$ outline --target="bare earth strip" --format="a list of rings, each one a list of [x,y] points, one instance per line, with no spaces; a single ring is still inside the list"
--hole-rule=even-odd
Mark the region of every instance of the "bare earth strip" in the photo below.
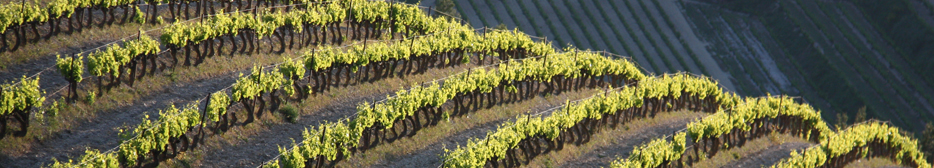
[[[616,8],[617,12],[623,14],[622,19],[628,28],[632,29],[633,32],[636,36],[636,40],[637,45],[640,44],[644,47],[642,51],[644,52],[644,56],[653,62],[657,69],[663,71],[659,72],[654,73],[660,74],[668,72],[676,72],[676,70],[668,68],[660,58],[659,53],[657,53],[654,47],[648,40],[644,32],[641,27],[637,24],[638,20],[636,20],[631,12],[626,8],[625,3],[612,0],[605,0],[610,2]]]
[[[632,151],[636,147],[644,144],[661,137],[669,135],[686,127],[687,123],[707,115],[707,113],[682,111],[663,113],[653,118],[637,119],[625,124],[621,124],[617,127],[612,129],[604,129],[593,135],[589,142],[580,145],[566,144],[561,151],[553,152],[536,157],[529,166],[532,167],[544,167],[548,165],[561,165],[557,167],[608,167],[611,162],[620,158],[626,158]]]
[[[538,32],[531,22],[531,19],[535,19],[532,17],[526,16],[523,12],[517,1],[507,1],[503,2],[499,1],[495,1],[499,3],[498,6],[504,6],[508,13],[512,13],[515,17],[511,18],[519,28],[519,30],[531,35],[538,36],[553,36],[552,34],[543,32]],[[538,27],[543,30],[548,28],[546,27]]]
[[[615,52],[619,54],[624,55],[631,56],[632,53],[625,53],[626,51],[622,40],[617,38],[618,36],[611,28],[605,20],[606,20],[602,14],[597,6],[592,1],[586,0],[588,1],[580,1],[581,5],[582,4],[586,7],[581,9],[593,16],[596,23],[591,23],[595,27],[599,27],[599,29],[605,36],[602,37],[610,49]],[[598,34],[595,31],[594,34]],[[646,67],[647,69],[651,67]]]
[[[572,13],[568,10],[568,6],[564,5],[564,3],[559,0],[542,0],[540,1],[535,1],[542,7],[547,9],[544,10],[552,10],[549,15],[554,17],[556,22],[555,23],[559,25],[563,25],[565,29],[574,41],[574,45],[578,48],[583,49],[593,49],[595,45],[590,43],[587,39],[588,37],[585,36],[582,28],[580,28],[580,24],[576,24],[575,18],[571,17]],[[558,15],[559,12],[562,15]]]
[[[507,27],[507,29],[511,30],[515,28],[517,28],[517,23],[512,19],[510,15],[501,1],[497,0],[491,0],[493,1],[488,1],[492,3],[493,4],[487,4],[490,10],[493,10],[490,12],[495,12],[498,20]],[[483,3],[486,1],[479,1],[477,2]],[[533,33],[535,32],[533,31],[528,31]]]
[[[607,0],[591,0],[599,6],[601,16],[607,18],[605,19],[611,20],[609,24],[616,28],[614,31],[620,33],[616,35],[623,37],[619,43],[624,43],[631,50],[630,53],[619,53],[625,55],[630,55],[633,59],[637,61],[640,66],[647,70],[651,71],[655,73],[655,69],[646,57],[645,53],[640,49],[636,43],[634,38],[628,33],[624,26],[625,22],[621,21],[621,16],[617,15],[614,8],[611,6]]]
[[[564,4],[570,4],[568,5],[560,5],[565,6],[565,10],[569,11],[568,16],[578,16],[576,17],[570,17],[573,24],[581,30],[578,35],[582,37],[586,37],[592,48],[588,49],[597,50],[609,50],[610,46],[606,40],[607,37],[603,37],[600,35],[595,23],[591,22],[593,18],[589,18],[587,14],[584,13],[580,10],[592,10],[595,8],[584,8],[581,6],[581,2],[573,1],[575,2],[563,3]],[[565,1],[563,0],[557,0],[560,1]]]
[[[531,8],[536,8],[541,15],[546,19],[543,21],[554,26],[551,30],[558,36],[555,38],[560,38],[562,42],[567,43],[575,43],[571,35],[577,33],[571,33],[570,29],[566,28],[560,19],[557,15],[549,2],[540,2],[543,0],[524,0],[523,2],[527,9],[532,10]],[[565,46],[568,44],[561,44],[558,46]],[[575,46],[580,46],[579,44],[575,44]],[[538,7],[541,6],[541,8]]]
[[[471,0],[470,2],[474,5],[473,8],[479,15],[479,16],[483,18],[481,20],[485,21],[485,27],[490,27],[490,28],[494,27],[500,23],[502,23],[493,15],[492,10],[492,8],[488,5],[485,4],[484,0]]]
[[[809,143],[795,142],[791,142],[787,143],[783,143],[779,145],[770,146],[763,150],[758,151],[750,155],[743,156],[738,160],[728,163],[721,167],[734,167],[738,168],[753,167],[765,167],[770,166],[782,160],[782,159],[790,157],[790,153],[794,151],[800,151],[805,149],[813,145]]]
[[[660,9],[655,3],[651,2],[641,1],[647,8],[642,10],[648,11],[650,16],[657,24],[655,26],[661,29],[662,38],[667,38],[668,42],[670,42],[670,47],[674,53],[678,53],[674,57],[680,57],[679,59],[685,61],[682,62],[688,71],[695,74],[703,74],[703,73],[690,55],[688,50],[686,50],[677,37],[672,29],[666,21],[664,17],[666,17],[659,10]]]
[[[653,24],[649,19],[648,13],[639,5],[641,0],[627,0],[629,6],[635,10],[631,12],[637,16],[639,22],[642,23],[642,27],[644,31],[647,35],[647,37],[651,38],[653,43],[656,48],[661,50],[661,53],[655,57],[663,58],[664,56],[664,61],[666,61],[672,70],[676,72],[685,72],[686,70],[677,60],[672,52],[671,48],[665,44],[662,40],[661,36],[658,34],[660,29],[656,28]]]
[[[706,49],[706,43],[699,40],[689,23],[685,18],[681,8],[679,8],[675,0],[658,0],[664,10],[672,21],[681,37],[688,45],[690,49],[697,57],[697,59],[705,65],[706,71],[713,74],[707,74],[718,80],[719,83],[730,90],[736,91],[736,89],[730,79],[730,74],[722,70],[717,63]]]
[[[480,28],[485,26],[483,22],[480,19],[480,15],[476,13],[476,11],[469,1],[455,1],[456,5],[456,7],[460,9],[461,16],[467,20],[472,27],[476,28]]]

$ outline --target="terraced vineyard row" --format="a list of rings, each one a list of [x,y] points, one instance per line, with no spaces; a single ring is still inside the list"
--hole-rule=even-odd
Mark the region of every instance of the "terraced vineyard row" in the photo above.
[[[616,86],[637,81],[644,77],[631,63],[622,60],[612,61],[602,55],[578,51],[569,51],[565,53],[507,62],[498,65],[490,71],[480,70],[466,72],[423,87],[417,86],[409,90],[397,92],[395,96],[373,104],[364,103],[358,106],[357,115],[345,121],[337,121],[303,133],[304,140],[290,148],[280,149],[281,156],[278,161],[268,162],[269,166],[302,167],[314,164],[318,166],[332,162],[339,161],[358,150],[364,152],[378,143],[390,143],[404,135],[412,135],[419,130],[437,123],[443,118],[462,116],[473,109],[492,106],[493,104],[522,99],[536,95],[540,92],[560,92],[583,87]],[[402,130],[397,132],[393,125],[402,125]],[[547,87],[542,91],[541,86]]]
[[[358,16],[354,22],[364,28],[350,32],[352,39],[361,38],[376,38],[368,32],[374,29],[385,28],[398,31],[389,34],[403,33],[409,35],[414,35],[432,32],[440,32],[444,29],[455,28],[442,19],[436,20],[419,16],[424,16],[417,7],[399,5],[389,13],[375,13],[371,10],[391,6],[386,3],[370,5],[361,2],[345,11],[343,6],[350,6],[353,2],[335,3],[320,6],[316,4],[308,6],[312,10],[295,10],[289,13],[270,14],[257,17],[237,12],[218,15],[208,20],[206,25],[202,23],[195,26],[188,24],[175,24],[169,27],[160,38],[171,54],[160,53],[161,43],[141,35],[135,40],[125,41],[123,45],[111,45],[103,50],[89,54],[86,68],[80,55],[58,60],[57,67],[69,83],[70,99],[77,99],[77,86],[83,79],[83,69],[87,69],[90,74],[97,77],[99,96],[105,92],[104,77],[109,77],[108,90],[126,80],[131,87],[135,80],[146,74],[147,66],[151,67],[151,75],[155,73],[157,64],[156,59],[160,57],[171,57],[173,67],[178,64],[179,52],[184,53],[186,66],[191,64],[193,54],[196,65],[200,64],[206,57],[216,55],[215,51],[222,50],[225,35],[233,45],[231,52],[237,51],[236,41],[241,41],[240,52],[250,54],[260,50],[259,41],[263,36],[275,35],[280,43],[279,52],[283,52],[288,45],[290,49],[295,42],[294,37],[298,34],[305,44],[322,44],[328,39],[327,30],[318,35],[318,29],[326,29],[330,25],[337,25],[345,21],[341,19],[347,13]],[[330,39],[336,43],[343,38],[343,33],[332,33]],[[20,120],[22,133],[28,129],[28,120]],[[316,29],[313,31],[301,31],[301,28]],[[334,19],[304,19],[302,18],[336,18]],[[16,109],[32,108],[33,106],[23,106]],[[234,39],[235,34],[239,34],[240,39]],[[213,31],[217,28],[229,31]],[[312,37],[319,39],[310,43]],[[221,45],[215,45],[216,40],[220,41]],[[364,11],[354,13],[348,11]],[[142,63],[142,68],[136,65]],[[414,24],[400,24],[409,22]],[[364,22],[369,26],[362,26]],[[137,71],[144,72],[137,75]],[[258,20],[253,18],[263,18]]]
[[[857,124],[846,130],[833,131],[814,107],[787,96],[776,97],[742,98],[715,79],[689,74],[710,72],[710,54],[693,42],[698,42],[690,27],[677,9],[675,1],[519,1],[515,2],[471,1],[460,7],[481,23],[514,22],[511,27],[531,27],[538,33],[556,33],[560,39],[584,47],[610,48],[601,52],[568,47],[558,51],[546,38],[535,38],[515,30],[475,29],[455,18],[430,16],[433,11],[404,3],[361,0],[340,0],[273,7],[271,2],[264,6],[283,10],[238,11],[199,18],[194,22],[176,23],[97,48],[85,57],[77,54],[56,58],[57,63],[45,69],[59,69],[58,81],[40,80],[41,72],[3,85],[0,95],[3,132],[9,121],[21,123],[15,137],[0,139],[0,164],[33,167],[429,167],[547,167],[558,166],[667,167],[710,166],[715,157],[751,158],[768,156],[741,156],[735,150],[780,136],[801,139],[803,145],[817,145],[802,152],[773,158],[779,167],[820,166],[840,167],[868,156],[879,157],[903,166],[930,167],[915,140],[893,127],[875,122]],[[637,63],[650,63],[653,69],[688,71],[676,74],[648,75]],[[559,22],[520,21],[516,16],[547,11],[543,16]],[[747,30],[731,37],[746,43],[768,45],[746,37],[762,37]],[[612,52],[641,52],[644,59],[631,59]],[[46,86],[63,86],[63,79],[69,84],[49,94],[39,88]],[[776,89],[781,80],[771,75],[772,85],[752,89]],[[737,19],[720,19],[716,24],[731,27]],[[762,46],[747,52],[763,54]],[[599,21],[628,20],[621,24]],[[509,3],[519,4],[518,8],[501,6]],[[881,81],[881,85],[890,86],[897,82]],[[607,152],[620,158],[611,162]],[[198,5],[198,12],[211,7]],[[768,63],[760,62],[757,67],[769,67]],[[747,165],[731,161],[725,165]],[[897,106],[906,109],[925,107]],[[775,72],[759,69],[762,74]],[[777,90],[794,90],[785,86]]]
[[[400,9],[407,7],[411,7],[412,6],[402,5],[394,5]],[[418,17],[403,17],[406,19],[415,19]],[[14,108],[19,108],[21,109],[27,107],[25,106],[21,106],[17,105],[18,106]],[[508,40],[518,40],[523,38],[511,38]],[[10,93],[12,94],[4,94],[7,96],[14,96],[18,94],[14,94]],[[125,71],[122,70],[115,74],[121,74],[125,72]],[[58,106],[53,103],[53,107],[49,107],[52,108],[58,108]],[[114,46],[119,50],[112,50],[115,51],[120,51],[119,47],[121,46]],[[28,97],[22,96],[16,96],[19,98],[26,98]],[[23,131],[24,133],[26,129],[26,126],[22,127]],[[418,31],[417,29],[415,30],[407,30],[412,32]],[[332,37],[335,39],[340,39],[340,37]],[[407,29],[401,29],[397,28],[396,30],[405,30]],[[470,59],[464,59],[464,61],[470,61]],[[373,6],[373,7],[377,8],[381,8],[378,6]],[[383,3],[383,5],[388,5],[388,3]],[[349,30],[348,33],[349,34],[353,35]],[[84,68],[74,68],[80,70]],[[433,39],[436,40],[445,40],[443,39]],[[62,61],[65,62],[74,62],[72,61]],[[455,27],[447,27],[449,29]],[[344,12],[342,11],[337,11],[342,13]],[[280,40],[283,38],[279,36]],[[115,54],[118,55],[118,56],[123,54]],[[11,103],[11,104],[8,105],[16,105]],[[419,12],[418,10],[415,10],[414,11]],[[438,26],[440,27],[444,27],[446,26]],[[346,73],[350,74],[350,71]],[[3,130],[6,130],[5,126]],[[508,46],[506,45],[500,45],[503,46]],[[498,51],[503,51],[501,50],[495,50]],[[412,9],[408,11],[413,11]],[[343,33],[339,35],[344,35]],[[527,37],[525,39],[528,41]],[[27,121],[29,120],[27,116]],[[362,3],[357,3],[360,4],[364,4]],[[406,20],[401,20],[404,21],[408,21]],[[372,24],[376,24],[374,23],[369,23]],[[428,43],[426,42],[421,42],[424,43]],[[74,61],[77,62],[81,62],[79,61]],[[371,30],[367,30],[365,31],[369,31]],[[282,44],[280,45],[284,45],[286,44]],[[82,66],[78,66],[76,67],[80,67]],[[43,111],[45,110],[47,109],[43,109]],[[452,62],[452,63],[456,63],[455,62]],[[278,32],[275,33],[278,34]],[[457,63],[459,63],[460,62],[456,62]],[[337,72],[340,73],[340,71]],[[396,22],[391,22],[394,23]],[[503,34],[498,34],[501,35]],[[325,39],[327,38],[322,38]],[[432,48],[427,48],[430,49]],[[234,51],[236,50],[231,50]],[[514,52],[517,53],[519,52]],[[164,63],[166,62],[161,62]],[[38,82],[33,82],[36,83]],[[37,90],[39,89],[34,89]],[[65,102],[60,102],[63,103]]]
[[[455,54],[463,51],[499,53],[508,60],[507,53],[516,55],[539,54],[550,51],[547,45],[535,45],[528,38],[515,35],[510,36],[508,32],[495,32],[487,34],[482,39],[471,35],[474,31],[458,28],[439,38],[420,38],[409,43],[404,41],[391,46],[383,46],[377,45],[367,50],[366,45],[346,53],[330,52],[327,48],[323,51],[305,55],[305,67],[313,74],[320,85],[301,87],[292,80],[301,78],[305,69],[298,63],[286,62],[278,71],[264,72],[258,68],[254,68],[254,74],[242,78],[232,86],[233,90],[232,102],[240,102],[247,111],[248,118],[244,124],[252,122],[254,113],[263,113],[266,101],[263,95],[267,92],[274,107],[281,101],[277,94],[282,94],[288,97],[294,96],[297,90],[302,90],[306,88],[325,88],[331,84],[330,80],[334,75],[325,76],[319,72],[331,72],[336,71],[339,75],[345,69],[356,69],[361,68],[368,79],[370,69],[377,75],[385,75],[381,69],[390,68],[392,73],[395,68],[395,63],[391,66],[381,64],[373,64],[378,68],[366,68],[367,63],[378,63],[382,61],[396,62],[410,59],[401,56],[417,56],[428,55],[449,56],[464,55]],[[134,133],[139,143],[121,143],[119,158],[124,158],[123,165],[132,165],[136,163],[132,158],[144,158],[141,154],[153,152],[154,163],[159,163],[160,157],[164,157],[167,149],[164,140],[158,148],[137,148],[132,145],[148,144],[145,138],[138,138],[143,135],[154,136],[147,133],[154,128],[144,127],[145,121]],[[410,62],[403,65],[402,70],[407,71],[424,72],[427,65],[438,66],[460,62],[446,60],[457,60],[470,61],[463,58],[450,58],[438,59],[430,57],[423,57],[428,59],[414,59],[419,62],[414,65]],[[181,130],[175,131],[173,135],[160,136],[156,133],[155,137],[168,137],[173,147],[173,153],[177,153],[179,149],[174,146],[180,143],[187,147],[189,142],[185,132],[192,132],[196,125],[188,125]],[[216,122],[222,117],[225,122],[215,125],[228,125],[227,116],[225,105],[208,104],[205,113]],[[115,159],[117,156],[111,154],[89,151],[82,161],[74,164],[86,164]],[[208,102],[223,103],[230,99],[221,91],[212,95]],[[477,46],[471,45],[478,43],[472,40],[487,42],[490,45]],[[189,106],[188,110],[183,111],[198,111],[196,106]],[[347,72],[350,76],[343,79],[359,78],[361,75],[351,75]],[[177,121],[170,118],[166,119],[160,118],[160,121]],[[446,41],[451,43],[429,43],[435,41]],[[443,62],[427,64],[423,61],[435,62],[444,60]],[[452,52],[449,54],[442,54],[437,52]],[[200,131],[193,136],[203,135]],[[285,93],[279,93],[280,87]],[[259,109],[255,109],[258,101]],[[333,65],[333,71],[328,69]],[[66,163],[65,167],[73,163]],[[327,77],[322,79],[316,77]]]
[[[170,18],[184,18],[189,19],[193,16],[207,15],[214,14],[216,5],[228,11],[236,4],[236,9],[250,9],[262,6],[268,7],[283,4],[292,4],[300,1],[247,1],[244,8],[244,1],[209,1],[205,4],[205,1],[142,1],[123,0],[119,1],[94,1],[88,0],[70,1],[57,0],[45,3],[29,1],[9,2],[0,5],[0,18],[4,18],[0,25],[0,47],[7,51],[15,51],[29,40],[36,42],[42,38],[47,39],[52,36],[63,33],[63,27],[67,22],[69,31],[107,24],[113,24],[120,20],[121,24],[131,20],[139,23],[152,22],[164,22],[157,10],[164,2],[169,9]],[[94,16],[99,11],[104,20],[99,23],[94,23]],[[45,35],[40,34],[39,28],[48,25],[48,30]],[[11,35],[16,37],[11,39],[13,45],[8,44],[7,37]],[[26,32],[31,29],[33,36],[29,37]],[[139,6],[145,6],[147,12],[143,12]],[[117,19],[117,12],[122,12],[121,18]],[[196,6],[194,10],[190,9],[192,5]]]
[[[602,94],[553,111],[545,111],[552,113],[547,117],[518,116],[514,123],[504,123],[494,132],[488,133],[486,139],[475,139],[465,146],[448,152],[444,155],[444,167],[483,167],[487,164],[492,164],[494,168],[501,164],[507,167],[515,167],[544,153],[561,150],[565,144],[578,144],[589,141],[592,135],[606,127],[611,128],[628,121],[654,116],[661,112],[683,109],[695,111],[713,112],[736,101],[738,97],[722,92],[715,82],[686,75],[666,76],[659,78],[648,78],[640,81],[637,87],[627,87],[617,91],[608,90]]]
[[[917,140],[903,134],[896,128],[875,121],[857,124],[843,131],[835,132],[820,118],[820,114],[808,105],[795,103],[791,98],[767,98],[748,98],[728,110],[719,112],[689,124],[684,132],[679,132],[671,136],[655,140],[635,149],[630,156],[613,162],[612,167],[641,167],[688,166],[701,160],[712,157],[721,150],[742,146],[748,141],[775,132],[784,132],[820,144],[820,146],[810,148],[800,154],[792,152],[791,157],[776,164],[777,167],[819,167],[824,166],[841,167],[860,158],[873,157],[885,157],[905,166],[916,167],[930,167],[930,163],[924,160],[924,156],[919,150]]]

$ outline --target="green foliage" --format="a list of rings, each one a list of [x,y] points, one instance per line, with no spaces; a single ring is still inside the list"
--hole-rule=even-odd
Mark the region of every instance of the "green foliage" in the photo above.
[[[84,67],[83,61],[83,57],[79,55],[75,57],[67,57],[63,58],[58,55],[56,57],[56,67],[61,74],[67,79],[65,80],[74,83],[79,83],[83,80],[82,76]]]
[[[45,101],[45,97],[41,96],[45,93],[39,89],[39,77],[37,77],[30,79],[23,76],[18,83],[11,82],[10,84],[4,84],[0,85],[2,88],[2,93],[0,93],[0,116],[4,116],[15,111],[20,111],[35,107],[41,107],[43,102]]]
[[[886,147],[893,150],[889,152],[892,160],[902,165],[906,165],[912,167],[931,167],[932,165],[924,159],[924,156],[919,148],[918,141],[908,136],[903,135],[896,127],[891,127],[884,123],[874,122],[868,122],[854,125],[847,129],[831,136],[821,142],[819,146],[811,147],[801,152],[793,152],[790,158],[785,159],[772,167],[784,168],[785,167],[819,167],[828,164],[831,159],[835,159],[843,157],[847,154],[855,151],[859,153],[861,157],[866,157],[873,148],[883,146],[868,145],[871,143],[881,143]]]
[[[678,160],[685,151],[686,147],[685,145],[686,135],[683,131],[673,136],[673,141],[668,141],[664,139],[656,139],[646,144],[636,147],[633,152],[628,158],[615,160],[612,162],[610,167],[619,168],[646,167],[660,167],[665,161]]]
[[[791,98],[783,97],[764,97],[762,98],[747,98],[741,101],[736,101],[734,106],[728,105],[724,107],[731,107],[730,112],[723,111],[719,111],[700,120],[689,123],[684,133],[690,138],[696,141],[706,138],[715,139],[720,137],[733,131],[749,131],[756,120],[763,119],[777,120],[780,116],[785,119],[795,118],[795,120],[800,120],[802,132],[799,136],[805,139],[813,139],[809,136],[816,134],[815,138],[819,141],[823,141],[835,134],[821,118],[820,113],[807,104],[803,104],[795,103]],[[615,161],[612,167],[629,167],[633,165],[641,165],[647,167],[658,167],[660,163],[667,161],[671,162],[680,158],[684,151],[685,141],[680,141],[676,138],[674,142],[679,144],[672,145],[654,141],[648,145],[640,148],[634,149],[630,158],[623,159]],[[672,155],[643,155],[646,153],[667,153],[667,151],[679,151],[676,158]],[[638,157],[631,157],[636,154],[643,154]]]
[[[49,165],[50,168],[120,168],[119,163],[115,153],[102,153],[95,149],[87,148],[85,154],[81,156],[79,160],[75,161],[69,159],[68,162],[60,162],[56,159],[53,158],[53,164]]]
[[[119,68],[129,63],[136,57],[148,54],[155,54],[160,52],[159,43],[148,36],[145,35],[133,40],[124,41],[123,46],[115,44],[109,46],[102,51],[97,51],[88,55],[88,70],[92,75],[97,76],[110,75],[114,77],[119,77],[120,73]]]
[[[507,158],[507,150],[519,147],[519,142],[530,137],[541,136],[552,139],[557,138],[562,131],[567,130],[586,119],[600,120],[605,115],[610,115],[626,109],[641,107],[646,99],[668,97],[680,97],[683,93],[699,99],[717,100],[719,106],[732,107],[739,100],[737,96],[722,91],[713,80],[682,74],[670,76],[666,75],[658,78],[654,77],[642,78],[636,88],[627,87],[620,90],[597,95],[574,104],[568,104],[560,110],[545,118],[526,116],[517,117],[516,122],[502,124],[495,132],[487,133],[486,139],[471,139],[466,146],[460,147],[452,151],[446,151],[443,157],[443,167],[483,167],[486,162],[494,158]],[[642,152],[630,156],[630,160],[635,159],[641,159],[648,162],[630,162],[626,165],[657,165],[664,161],[653,157],[658,157],[676,160],[685,149],[685,143],[684,132],[675,137],[676,143],[669,143],[663,140],[657,140],[636,150]],[[676,149],[674,150],[654,150],[661,149],[660,145],[666,145],[664,149]]]
[[[144,24],[146,21],[145,13],[140,10],[139,7],[140,6],[133,6],[133,7],[135,11],[135,17],[134,15],[133,20],[137,22],[137,23]]]
[[[489,93],[496,87],[508,85],[514,82],[531,80],[545,82],[559,76],[577,78],[586,75],[594,76],[613,75],[632,80],[640,80],[646,78],[631,62],[608,58],[596,53],[573,50],[565,53],[547,55],[540,58],[532,58],[521,60],[510,60],[500,64],[491,70],[479,69],[474,69],[469,73],[462,73],[447,78],[442,82],[432,83],[427,86],[415,86],[408,90],[403,90],[396,92],[395,97],[389,97],[384,101],[372,105],[368,103],[361,104],[357,108],[357,116],[347,124],[341,122],[325,124],[318,129],[305,132],[303,143],[294,145],[292,150],[279,152],[284,156],[290,155],[287,160],[280,160],[280,164],[297,164],[299,160],[324,156],[330,161],[335,157],[333,151],[345,151],[356,146],[362,136],[365,129],[377,126],[391,129],[396,121],[414,116],[416,110],[425,107],[437,107],[452,99],[458,94],[475,92],[482,93]],[[507,49],[513,45],[500,43],[500,45],[486,46],[481,45],[476,47],[490,47],[486,50]],[[305,61],[313,64],[306,64],[307,67],[325,67],[330,64],[318,64],[326,61]],[[498,36],[486,36],[480,39],[488,39],[495,40]],[[300,151],[301,157],[293,155],[295,150]],[[484,49],[470,48],[480,53]],[[419,42],[415,44],[414,50],[418,51]]]
[[[208,103],[205,114],[207,118],[214,122],[219,121],[219,117],[225,115],[228,109],[227,109],[231,102],[229,96],[223,91],[219,91],[212,94]]]
[[[81,156],[81,159],[76,162],[70,160],[67,162],[61,162],[54,160],[50,167],[104,167],[113,168],[122,167],[119,163],[124,163],[128,165],[134,165],[143,157],[150,156],[150,152],[154,150],[160,150],[164,151],[170,143],[169,139],[175,137],[179,137],[187,132],[192,128],[200,124],[201,114],[196,101],[182,109],[178,109],[173,105],[164,110],[160,110],[159,114],[159,118],[154,121],[149,120],[149,116],[146,115],[135,129],[128,131],[121,129],[119,135],[122,139],[120,144],[115,152],[108,152],[102,153],[90,148],[86,150],[86,154]]]
[[[169,142],[169,138],[175,137],[179,137],[187,132],[192,128],[200,124],[201,113],[196,103],[192,103],[181,109],[177,109],[174,105],[164,110],[160,110],[159,114],[159,118],[154,121],[150,121],[148,115],[144,117],[142,122],[136,128],[129,132],[120,133],[124,139],[117,152],[118,157],[126,160],[127,165],[134,165],[139,161],[138,158],[148,156],[150,151],[157,150],[165,150]]]
[[[305,68],[314,72],[321,71],[339,65],[347,65],[355,69],[373,62],[378,62],[394,60],[408,60],[415,56],[429,56],[442,53],[461,52],[495,54],[499,51],[524,51],[528,55],[547,55],[555,52],[549,43],[541,43],[532,41],[530,37],[517,31],[505,31],[489,32],[481,36],[475,33],[471,27],[458,26],[446,31],[424,36],[419,38],[409,39],[391,43],[379,43],[363,46],[357,45],[346,51],[328,46],[319,47],[315,52],[307,51],[302,55]]]
[[[5,31],[16,26],[32,23],[40,23],[48,21],[50,15],[46,13],[53,12],[52,15],[60,15],[66,13],[61,10],[49,10],[41,8],[38,4],[32,1],[26,2],[25,3],[18,1],[8,1],[7,3],[0,5],[0,33],[5,33]],[[49,7],[59,7],[59,4],[50,4]]]
[[[161,42],[169,46],[182,47],[189,45],[198,44],[205,40],[209,40],[226,35],[237,35],[240,31],[247,30],[255,31],[259,39],[269,36],[278,28],[288,26],[295,28],[300,32],[305,25],[327,26],[336,23],[341,23],[348,19],[352,19],[357,22],[368,23],[380,28],[389,28],[396,33],[412,32],[419,34],[425,34],[431,32],[437,32],[452,27],[458,27],[457,23],[440,18],[432,18],[424,14],[417,6],[400,4],[396,5],[383,1],[349,0],[335,3],[317,4],[306,4],[306,10],[292,10],[288,12],[279,11],[275,13],[266,12],[258,14],[236,12],[220,14],[201,22],[191,23],[178,23],[166,27],[160,37]],[[386,20],[393,20],[396,22],[386,22]]]
[[[42,8],[39,3],[32,1],[27,2],[15,1],[8,1],[0,6],[0,33],[4,33],[8,29],[18,26],[30,23],[43,23],[51,21],[51,19],[69,18],[78,10],[83,8],[102,9],[136,4],[138,1],[130,0],[114,0],[110,1],[98,0],[51,0]],[[136,10],[139,11],[138,7]]]
[[[88,91],[86,97],[85,96],[85,101],[89,104],[94,104],[97,98],[97,93],[96,95],[95,91]]]
[[[242,73],[237,81],[232,87],[233,97],[233,101],[240,101],[244,99],[251,99],[259,97],[263,93],[268,93],[280,88],[282,86],[292,86],[283,84],[290,84],[292,80],[283,77],[282,73],[278,71],[264,71],[264,67],[254,66],[252,72],[249,76],[243,76]]]

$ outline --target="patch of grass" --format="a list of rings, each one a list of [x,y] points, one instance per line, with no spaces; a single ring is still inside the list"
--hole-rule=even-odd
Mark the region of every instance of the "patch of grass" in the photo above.
[[[93,91],[88,91],[86,96],[85,98],[85,102],[88,104],[95,104],[95,102],[97,99],[97,94]]]
[[[876,167],[903,167],[903,166],[899,164],[894,162],[890,159],[888,158],[873,157],[871,158],[865,158],[852,162],[845,166],[843,167],[848,168],[855,168]]]
[[[299,112],[294,106],[290,104],[287,104],[278,110],[284,117],[288,122],[292,123],[296,123],[296,122],[299,118],[300,117]]]

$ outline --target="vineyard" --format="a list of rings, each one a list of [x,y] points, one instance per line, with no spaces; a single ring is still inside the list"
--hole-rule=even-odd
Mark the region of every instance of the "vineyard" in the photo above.
[[[675,1],[494,1],[458,1],[454,10],[436,6],[436,1],[415,3],[375,0],[285,0],[187,1],[165,0],[127,1],[49,1],[2,2],[0,9],[0,55],[4,56],[0,80],[0,167],[434,167],[685,167],[746,166],[750,160],[771,158],[775,160],[749,163],[764,167],[845,167],[871,159],[874,166],[932,167],[916,137],[888,121],[870,120],[847,126],[829,124],[822,112],[800,97],[776,95],[749,96],[729,73],[723,71],[684,20]],[[736,154],[769,142],[780,146],[797,142],[796,150],[757,151],[768,155]],[[893,110],[923,109],[900,102]],[[506,29],[488,28],[501,22],[509,23]]]

